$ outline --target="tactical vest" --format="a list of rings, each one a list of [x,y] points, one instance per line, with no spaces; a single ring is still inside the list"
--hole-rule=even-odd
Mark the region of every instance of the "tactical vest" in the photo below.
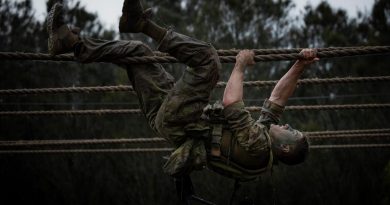
[[[207,148],[208,160],[207,167],[212,170],[222,175],[242,181],[249,181],[257,178],[265,171],[272,167],[273,159],[273,155],[271,149],[271,140],[267,132],[266,135],[269,146],[269,151],[266,156],[252,156],[238,144],[236,139],[226,125],[226,121],[222,115],[221,105],[216,104],[207,106],[205,109],[203,118],[207,120],[210,124],[212,129],[210,142],[208,144]],[[260,157],[264,157],[269,159],[267,165],[261,164]]]

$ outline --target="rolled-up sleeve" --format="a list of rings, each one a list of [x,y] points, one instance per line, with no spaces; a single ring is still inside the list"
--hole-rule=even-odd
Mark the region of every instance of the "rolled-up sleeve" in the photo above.
[[[224,108],[224,115],[226,120],[233,135],[236,139],[239,145],[247,151],[250,155],[257,156],[262,153],[264,149],[268,148],[268,143],[265,131],[265,126],[260,123],[256,122],[251,116],[250,111],[246,110],[243,101],[239,101]]]
[[[243,101],[239,101],[237,102],[232,104],[224,108],[224,116],[228,123],[230,128],[234,130],[241,130],[246,128],[250,126],[254,121],[251,116],[249,112],[245,108],[244,102]]]
[[[267,99],[264,102],[261,112],[258,122],[268,127],[269,130],[271,124],[278,124],[282,115],[284,111],[284,106],[281,106]]]

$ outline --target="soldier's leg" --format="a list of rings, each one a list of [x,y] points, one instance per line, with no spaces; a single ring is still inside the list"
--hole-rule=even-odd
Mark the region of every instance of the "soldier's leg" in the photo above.
[[[206,162],[206,151],[203,144],[203,139],[209,137],[210,127],[201,117],[204,108],[209,101],[210,94],[218,79],[218,73],[221,66],[215,49],[210,44],[164,29],[149,19],[145,19],[139,15],[143,10],[139,0],[125,0],[121,19],[120,28],[121,32],[141,32],[151,37],[159,43],[159,50],[168,53],[189,66],[185,71],[182,77],[173,88],[165,99],[158,112],[156,119],[156,125],[158,133],[172,143],[176,149],[171,155],[169,159],[164,166],[164,171],[173,176],[179,176],[183,174],[187,174],[194,169],[201,169]]]
[[[159,43],[159,50],[168,53],[189,66],[185,71],[182,77],[173,88],[165,99],[158,112],[156,119],[156,126],[159,134],[169,140],[176,148],[165,165],[163,170],[169,174],[175,176],[188,173],[193,169],[201,168],[205,164],[205,160],[206,153],[205,148],[202,144],[204,138],[209,136],[210,128],[201,118],[203,109],[209,101],[210,94],[218,79],[218,73],[221,66],[215,49],[209,44],[172,31],[168,31],[147,18],[139,0],[125,0],[119,28],[121,32],[141,32],[152,38]]]
[[[216,51],[212,45],[169,30],[159,45],[159,51],[166,52],[175,57],[182,62],[188,65],[182,76],[176,84],[174,88],[170,91],[158,114],[157,120],[157,124],[163,128],[168,127],[181,127],[188,137],[194,136],[201,137],[208,134],[208,128],[200,118],[204,107],[208,104],[211,92],[215,86],[218,80],[220,65],[219,59]],[[176,143],[183,143],[179,141]]]
[[[75,55],[78,61],[84,63],[100,61],[107,61],[115,63],[125,67],[127,71],[129,79],[131,82],[139,100],[140,106],[146,117],[151,127],[155,130],[155,117],[163,101],[169,90],[173,87],[174,81],[173,77],[168,73],[164,69],[161,65],[156,63],[152,64],[122,64],[121,59],[125,57],[138,56],[150,56],[154,55],[151,49],[140,41],[109,41],[87,38],[80,38],[80,42],[75,47]]]
[[[158,25],[149,18],[148,10],[144,10],[139,0],[124,0],[119,28],[122,33],[134,33],[141,32],[152,38],[159,43],[159,50],[168,53],[189,66],[168,96],[159,112],[157,119],[158,125],[161,129],[159,133],[163,135],[169,133],[177,137],[174,144],[182,144],[186,139],[180,136],[190,136],[188,134],[184,135],[177,132],[192,130],[197,131],[205,128],[199,124],[203,108],[208,102],[211,91],[217,82],[220,65],[219,59],[215,50],[210,44],[170,31]],[[174,132],[165,128],[179,127]]]
[[[47,20],[47,29],[49,34],[48,45],[50,54],[54,55],[74,51],[77,59],[81,62],[85,63],[97,61],[106,61],[121,64],[121,59],[125,57],[138,56],[149,56],[154,54],[147,46],[140,42],[136,41],[109,41],[86,38],[80,38],[76,31],[71,31],[65,21],[63,6],[57,2],[50,10]],[[126,64],[127,72],[137,94],[143,111],[152,128],[155,129],[155,118],[163,100],[173,85],[173,79],[163,68],[160,64],[150,64],[138,65]]]
[[[176,176],[188,173],[194,169],[200,169],[206,164],[206,151],[204,145],[200,145],[209,137],[210,131],[210,127],[201,117],[204,107],[208,104],[211,92],[216,84],[218,79],[219,70],[221,66],[215,49],[210,44],[170,31],[168,31],[161,43],[159,50],[163,52],[167,52],[178,59],[182,62],[188,65],[182,76],[168,95],[164,101],[156,117],[156,123],[157,129],[160,134],[172,142],[176,149],[171,155],[164,167],[164,171],[171,175]]]

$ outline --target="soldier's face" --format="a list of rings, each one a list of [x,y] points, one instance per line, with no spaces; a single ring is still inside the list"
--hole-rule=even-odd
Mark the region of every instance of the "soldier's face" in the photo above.
[[[283,125],[277,125],[271,124],[271,127],[278,127],[275,129],[279,129],[278,128],[286,130],[290,128],[291,127],[287,124]]]
[[[281,135],[288,134],[286,135],[290,134],[291,133],[288,133],[292,131],[291,127],[287,124],[283,125],[279,125],[271,124],[270,129],[270,134],[275,135]]]
[[[298,131],[292,128],[287,124],[283,125],[277,125],[271,124],[269,132],[274,141],[278,141],[281,144],[294,144],[299,136]]]

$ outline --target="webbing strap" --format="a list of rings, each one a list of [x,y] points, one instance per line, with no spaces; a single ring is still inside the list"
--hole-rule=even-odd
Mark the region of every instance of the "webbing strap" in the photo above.
[[[272,169],[274,158],[272,150],[272,144],[271,139],[268,132],[266,133],[266,137],[268,141],[268,143],[270,154],[269,153],[270,158],[266,169],[270,171],[272,170]]]
[[[221,156],[221,143],[223,127],[222,124],[214,124],[212,128],[211,145],[211,151],[210,153],[212,156],[219,157]]]

